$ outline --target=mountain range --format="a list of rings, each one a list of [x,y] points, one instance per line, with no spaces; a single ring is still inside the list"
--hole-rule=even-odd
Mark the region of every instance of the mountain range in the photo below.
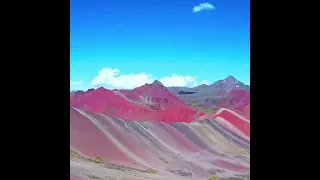
[[[206,112],[214,111],[220,108],[225,108],[236,109],[241,111],[250,116],[250,111],[248,111],[250,106],[250,86],[243,83],[239,81],[232,76],[228,76],[228,77],[222,80],[217,81],[210,85],[203,84],[192,88],[184,87],[168,87],[169,91],[176,95],[179,98],[194,108]]]
[[[250,116],[250,87],[239,81],[232,76],[228,76],[227,78],[217,81],[210,85],[203,84],[192,88],[186,87],[165,87],[161,82],[156,80],[151,84],[146,84],[140,87],[138,87],[132,90],[117,90],[119,89],[110,90],[102,88],[95,89],[90,89],[86,92],[82,91],[73,91],[70,93],[71,99],[71,104],[77,106],[82,101],[87,101],[85,97],[91,93],[90,97],[94,96],[98,96],[102,98],[106,98],[113,93],[117,94],[127,101],[121,100],[126,104],[129,102],[135,104],[136,108],[140,107],[141,110],[145,108],[147,112],[149,108],[156,110],[162,110],[179,107],[180,108],[192,109],[207,113],[216,111],[220,108],[225,108],[237,110],[242,112],[249,116]],[[73,101],[76,98],[84,94],[87,94],[79,99],[78,98],[78,103]],[[83,103],[83,108],[88,105],[87,103]],[[114,103],[112,106],[116,108]],[[122,105],[122,109],[126,106]],[[111,104],[106,101],[107,104]],[[89,109],[90,109],[90,102],[89,104]]]
[[[118,89],[109,90],[102,87],[85,91],[70,91],[70,179],[117,179],[144,180],[157,179],[161,180],[174,179],[190,179],[199,180],[211,178],[230,179],[250,179],[250,87],[237,80],[230,75],[226,79],[220,80],[210,85],[202,85],[191,88],[185,87],[165,87],[159,80],[130,90]]]

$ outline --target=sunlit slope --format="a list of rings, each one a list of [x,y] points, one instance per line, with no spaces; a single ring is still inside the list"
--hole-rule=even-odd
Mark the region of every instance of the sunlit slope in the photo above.
[[[190,123],[179,122],[171,123],[152,121],[145,121],[141,122],[133,121],[126,121],[106,115],[102,113],[91,113],[75,108],[70,108],[70,149],[80,154],[85,157],[92,158],[98,157],[111,164],[117,164],[136,169],[142,173],[149,169],[156,171],[155,175],[148,178],[151,179],[163,178],[168,179],[186,179],[179,174],[181,170],[188,175],[188,179],[203,179],[213,174],[219,177],[231,177],[235,174],[248,174],[250,169],[249,146],[249,141],[231,130],[218,120],[197,120]],[[81,172],[86,171],[91,172],[95,171],[103,180],[103,173],[107,173],[107,170],[98,172],[97,167],[94,171],[90,163],[83,162],[79,164],[71,159],[71,179],[88,179],[88,177]],[[235,122],[229,121],[233,126],[237,126]],[[219,169],[219,173],[213,172]]]
[[[198,118],[199,119],[201,120],[206,119],[213,119],[217,122],[222,126],[227,129],[231,132],[244,139],[249,142],[250,142],[250,120],[248,116],[246,116],[242,113],[235,110],[225,109],[227,108],[222,108],[217,111],[218,112],[210,113],[206,114]]]

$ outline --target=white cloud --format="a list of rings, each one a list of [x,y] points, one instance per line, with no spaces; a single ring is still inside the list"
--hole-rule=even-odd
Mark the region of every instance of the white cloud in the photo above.
[[[207,80],[204,80],[204,82],[203,80],[201,84],[205,84],[208,85],[209,84]]]
[[[193,87],[199,86],[198,85],[198,83],[196,82],[194,82],[192,86]]]
[[[103,68],[99,73],[99,75],[95,77],[92,81],[92,86],[95,87],[106,86],[110,88],[125,89],[133,89],[133,88],[141,86],[147,83],[152,83],[155,79],[155,78],[148,74],[144,73],[134,74],[124,75],[120,75],[120,70],[116,68],[115,69],[109,68]],[[173,74],[169,77],[164,77],[159,79],[160,82],[165,86],[186,86],[195,81],[196,77],[190,76],[181,76],[174,74]]]
[[[83,81],[70,81],[70,85],[80,85],[84,83]]]
[[[202,3],[197,6],[194,6],[193,8],[193,12],[198,13],[196,12],[200,12],[204,10],[214,10],[215,8],[212,4],[208,3]]]
[[[168,87],[173,86],[179,86],[181,87],[186,86],[190,83],[195,81],[196,79],[196,77],[192,76],[181,76],[174,74],[172,74],[171,77],[166,77],[162,78],[159,80],[163,85]]]
[[[108,68],[103,68],[99,73],[99,75],[94,78],[92,82],[92,86],[96,87],[99,86],[108,86],[114,88],[122,88],[129,89],[137,87],[142,85],[146,83],[152,83],[153,81],[152,76],[144,73],[135,74],[127,75],[119,75],[120,71],[119,69],[115,68],[116,69]]]

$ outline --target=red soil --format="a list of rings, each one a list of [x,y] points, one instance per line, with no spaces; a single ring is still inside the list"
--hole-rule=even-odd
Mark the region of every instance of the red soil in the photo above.
[[[160,121],[169,123],[174,122],[189,122],[204,114],[188,107],[189,106],[169,92],[165,87],[160,84],[155,83],[151,84],[147,84],[141,87],[136,88],[133,90],[116,90],[112,91],[107,89],[101,88],[83,93],[85,94],[72,96],[70,97],[71,107],[79,108],[92,113],[101,113],[112,116],[121,118],[125,120],[150,121]],[[121,92],[125,97],[125,98],[118,94],[115,92]],[[150,99],[151,96],[151,103],[146,101],[145,99]],[[159,107],[161,109],[155,109],[150,106]]]
[[[222,101],[216,106],[221,107],[228,107],[229,109],[233,109],[234,111],[239,112],[239,111],[247,117],[251,118],[250,117],[250,95],[247,91],[243,90],[234,90],[229,93],[220,93],[216,95],[226,97],[232,97],[231,100],[228,100]]]
[[[242,132],[247,136],[250,137],[250,123],[244,120],[229,112],[230,111],[223,110],[223,111],[211,117],[213,118],[220,117],[224,119],[230,123]]]

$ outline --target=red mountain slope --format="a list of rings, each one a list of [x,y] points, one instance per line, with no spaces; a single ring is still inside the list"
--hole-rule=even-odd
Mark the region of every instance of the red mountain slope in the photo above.
[[[224,99],[226,100],[221,101],[216,105],[219,107],[228,107],[228,109],[234,109],[235,111],[239,111],[242,113],[243,113],[250,118],[250,96],[249,92],[239,89],[241,90],[233,90],[229,93],[221,93],[217,94],[217,96],[224,97],[231,97],[229,98]]]
[[[199,120],[210,119],[215,120],[221,125],[228,129],[232,132],[249,141],[250,141],[250,117],[245,115],[245,114],[240,111],[236,110],[232,110],[224,108],[220,108],[217,112],[208,113],[198,118]]]
[[[158,105],[160,109],[181,108],[179,107],[185,108],[189,108],[187,104],[168,91],[166,87],[162,85],[160,81],[155,81],[151,84],[145,84],[144,86],[138,87],[132,90],[119,90],[127,97],[131,99],[131,100],[140,101],[144,102],[145,104],[152,105]]]
[[[250,120],[238,113],[227,109],[219,109],[216,114],[211,117],[212,118],[216,120],[220,124],[224,126],[238,135],[245,139],[250,141]]]
[[[177,122],[189,122],[204,114],[188,107],[189,106],[173,95],[159,82],[157,80],[152,84],[147,84],[141,87],[136,88],[133,90],[110,90],[102,88],[85,92],[85,93],[79,96],[72,96],[70,100],[71,102],[71,107],[79,108],[92,113],[102,113],[109,116],[118,117],[128,121],[131,120],[144,121],[148,121]]]

